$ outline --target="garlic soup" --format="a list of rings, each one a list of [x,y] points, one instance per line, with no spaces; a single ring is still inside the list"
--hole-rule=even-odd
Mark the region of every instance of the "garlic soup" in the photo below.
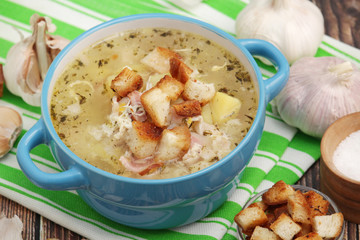
[[[134,31],[123,32],[107,38],[85,49],[65,70],[55,84],[50,104],[50,112],[54,127],[62,141],[78,156],[94,166],[109,172],[126,177],[156,179],[171,178],[190,174],[212,165],[230,153],[245,136],[249,130],[256,115],[258,102],[257,93],[248,72],[243,66],[230,52],[211,41],[195,34],[167,28],[145,28]]]

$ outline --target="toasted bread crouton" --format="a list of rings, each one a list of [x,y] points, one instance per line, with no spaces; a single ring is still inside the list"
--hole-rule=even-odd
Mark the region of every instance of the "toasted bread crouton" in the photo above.
[[[140,61],[142,62],[142,63],[152,68],[156,71],[160,73],[168,73],[170,70],[170,63],[169,63],[171,58],[177,58],[181,59],[181,56],[175,52],[169,49],[161,47],[157,47]]]
[[[181,94],[183,90],[183,84],[178,81],[170,76],[166,75],[152,88],[143,93],[140,98],[142,104],[145,110],[149,115],[155,124],[156,126],[164,128],[164,127],[168,126],[170,117],[170,104],[171,100],[176,100]]]
[[[260,207],[264,212],[268,207],[268,205],[262,201],[259,201],[255,202],[249,205],[249,207],[257,206]]]
[[[343,215],[342,213],[335,213],[331,215],[315,216],[313,219],[312,225],[313,227],[313,231],[317,233],[323,238],[334,238],[340,235],[342,228],[344,220]]]
[[[310,224],[311,222],[310,208],[302,192],[298,190],[294,194],[289,196],[287,205],[289,213],[294,221],[299,223]]]
[[[190,149],[191,137],[190,130],[185,126],[179,126],[172,129],[166,129],[162,132],[161,139],[158,146],[155,156],[155,162],[163,162],[169,160],[177,159],[181,159],[186,153]]]
[[[288,208],[287,204],[282,204],[277,206],[275,206],[277,207],[273,209],[273,212],[275,216],[275,218],[277,218],[283,213],[284,213],[288,215],[289,215]]]
[[[280,240],[280,238],[273,232],[267,228],[262,227],[258,226],[256,226],[251,236],[250,240]]]
[[[234,218],[235,221],[245,234],[250,235],[249,233],[251,233],[254,229],[257,226],[265,224],[268,220],[268,219],[264,211],[258,206],[254,206],[252,207],[248,207],[240,211]]]
[[[142,87],[143,81],[141,76],[134,71],[127,67],[126,67],[112,80],[111,85],[111,89],[117,93],[120,97],[124,97],[128,95],[131,92],[138,90]]]
[[[143,106],[148,115],[149,115],[156,126],[164,128],[165,127],[169,124],[170,102],[170,100],[167,94],[161,91],[161,89],[154,87],[143,93],[140,98]]]
[[[212,98],[214,97],[215,93],[215,89],[214,84],[207,84],[202,82],[198,80],[192,80],[192,79],[186,82],[183,94],[183,98],[186,100],[198,100],[201,104],[203,106],[208,103],[209,103]]]
[[[298,223],[301,227],[301,231],[298,233],[297,233],[295,237],[300,237],[306,235],[311,232],[312,232],[312,225],[310,224],[306,224]]]
[[[304,194],[305,198],[310,208],[310,213],[311,217],[319,216],[327,214],[330,203],[326,200],[319,194],[313,191],[309,191],[305,193]]]
[[[162,90],[162,92],[166,93],[169,97],[169,99],[173,101],[174,100],[178,99],[184,89],[184,85],[180,82],[168,75],[165,75],[155,86]]]
[[[176,114],[177,114],[180,116],[187,117],[191,117],[200,115],[202,111],[200,102],[196,100],[188,100],[190,101],[185,101],[181,103],[177,104],[173,104],[172,106],[175,110]]]
[[[273,212],[270,212],[266,211],[266,215],[267,215],[268,220],[265,224],[261,225],[266,228],[270,228],[270,226],[276,219],[276,217]]]
[[[301,229],[301,227],[292,220],[291,217],[290,217],[284,213],[280,215],[275,222],[270,225],[270,229],[280,237],[281,239],[286,240],[291,240]]]
[[[190,75],[192,74],[193,70],[184,63],[181,59],[177,58],[171,58],[170,61],[170,73],[172,77],[173,77],[184,84],[190,79]]]
[[[316,233],[312,232],[309,233],[303,236],[295,238],[295,240],[322,240],[323,238]]]
[[[292,186],[288,185],[284,181],[280,180],[271,187],[268,191],[263,194],[262,198],[265,203],[269,205],[275,205],[280,204],[287,203],[288,197],[293,194],[294,194],[295,191]]]
[[[147,157],[153,155],[155,151],[161,135],[162,129],[158,127],[151,123],[147,122],[133,121],[132,124],[132,128],[129,129],[127,139],[127,144],[130,150],[136,158],[142,159]]]

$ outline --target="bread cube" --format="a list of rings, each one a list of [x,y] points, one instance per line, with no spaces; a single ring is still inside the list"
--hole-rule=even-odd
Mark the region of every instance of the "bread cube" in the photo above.
[[[268,220],[268,219],[264,211],[258,206],[252,206],[254,207],[249,207],[244,209],[237,214],[234,219],[237,224],[242,230],[245,234],[251,233],[256,226],[265,224]]]
[[[299,223],[310,224],[311,222],[310,208],[302,192],[298,190],[294,194],[289,196],[287,205],[288,211],[294,221]]]
[[[169,49],[161,47],[157,47],[140,61],[142,63],[152,68],[159,73],[168,73],[170,70],[170,64],[169,62],[171,58],[177,58],[181,59],[181,56],[175,52]]]
[[[175,111],[179,116],[188,117],[192,117],[197,116],[201,114],[201,106],[199,101],[195,100],[191,100],[189,101],[185,101],[181,103],[177,104],[173,104],[172,106],[175,110]]]
[[[181,159],[190,148],[191,138],[190,130],[185,126],[179,126],[172,129],[166,129],[162,132],[161,139],[156,152],[154,158],[156,162],[163,162],[168,160]]]
[[[315,216],[313,219],[312,224],[314,232],[318,233],[322,238],[334,238],[340,235],[342,228],[344,220],[343,215],[342,213],[335,213],[331,215],[329,215]]]
[[[303,236],[295,238],[295,240],[322,240],[323,238],[316,233],[312,232],[309,233]]]
[[[141,76],[134,71],[127,67],[126,67],[112,80],[111,85],[111,89],[117,93],[120,97],[125,97],[131,92],[138,90],[142,87],[143,81]]]
[[[130,150],[136,158],[142,159],[147,157],[153,155],[155,151],[161,135],[162,129],[158,127],[151,123],[147,122],[133,121],[132,124],[132,128],[129,129],[127,137],[127,144]]]
[[[290,218],[287,214],[283,213],[275,220],[275,222],[270,225],[270,229],[280,237],[281,239],[286,240],[292,240],[295,235],[301,230],[301,227]]]
[[[156,126],[164,128],[165,127],[169,124],[170,102],[170,100],[167,94],[161,91],[161,89],[154,87],[143,93],[140,98],[143,106],[148,115],[149,115]]]
[[[314,191],[309,191],[305,193],[304,194],[305,198],[310,208],[310,214],[312,218],[316,216],[326,215],[327,214],[330,203],[326,200],[319,194]]]
[[[295,193],[295,191],[292,186],[288,185],[284,181],[280,180],[271,187],[268,191],[263,194],[262,199],[266,204],[271,205],[276,205],[280,204],[287,203],[288,197],[293,194]]]
[[[183,84],[175,79],[168,75],[166,75],[154,86],[160,89],[169,96],[169,99],[173,101],[179,98],[179,97],[184,90],[184,84]]]
[[[251,236],[250,240],[281,240],[276,234],[267,228],[262,227],[258,226],[256,226]]]
[[[172,77],[173,77],[184,84],[190,79],[190,75],[192,74],[193,70],[184,63],[181,59],[177,58],[171,58],[170,61],[170,73]]]
[[[215,88],[213,83],[209,84],[202,82],[198,80],[193,80],[191,79],[186,82],[184,89],[183,96],[184,100],[198,100],[201,104],[203,106],[208,103],[209,103],[212,98],[214,97],[215,93]]]

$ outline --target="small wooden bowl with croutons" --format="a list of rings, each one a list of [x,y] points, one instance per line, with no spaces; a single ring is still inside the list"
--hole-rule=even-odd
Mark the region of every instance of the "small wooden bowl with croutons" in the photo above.
[[[281,180],[270,188],[259,193],[252,197],[245,205],[242,211],[237,214],[234,219],[238,226],[240,238],[244,240],[261,240],[265,239],[284,240],[310,240],[333,239],[337,240],[342,239],[345,231],[343,214],[341,213],[336,205],[328,196],[317,190],[309,187],[298,185],[289,185]]]

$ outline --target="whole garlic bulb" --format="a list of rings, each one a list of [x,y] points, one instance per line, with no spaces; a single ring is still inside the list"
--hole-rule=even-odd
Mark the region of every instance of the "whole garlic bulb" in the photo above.
[[[31,18],[30,21],[33,31],[32,35],[22,40],[13,46],[12,47],[7,54],[6,63],[3,69],[6,85],[10,92],[17,96],[21,96],[26,103],[36,106],[40,106],[40,98],[43,80],[52,61],[56,56],[70,41],[61,37],[48,34],[46,32],[52,32],[56,29],[55,25],[51,23],[51,19],[47,17],[41,17],[35,13]]]
[[[268,41],[275,45],[284,55],[290,64],[303,57],[310,56],[314,56],[322,40],[324,33],[324,20],[321,12],[318,7],[308,0],[252,0],[238,15],[236,21],[236,34],[238,38],[255,38]]]
[[[282,119],[288,124],[298,128],[307,134],[316,137],[322,137],[326,129],[336,120],[341,117],[351,113],[360,111],[360,72],[354,64],[345,61],[336,57],[321,57],[317,58],[311,57],[307,57],[297,61],[291,66],[290,71],[289,80],[284,88],[275,99],[275,103],[278,111]]]
[[[10,151],[15,141],[21,132],[22,128],[22,119],[19,113],[11,108],[2,106],[0,106],[0,158],[2,157]]]

